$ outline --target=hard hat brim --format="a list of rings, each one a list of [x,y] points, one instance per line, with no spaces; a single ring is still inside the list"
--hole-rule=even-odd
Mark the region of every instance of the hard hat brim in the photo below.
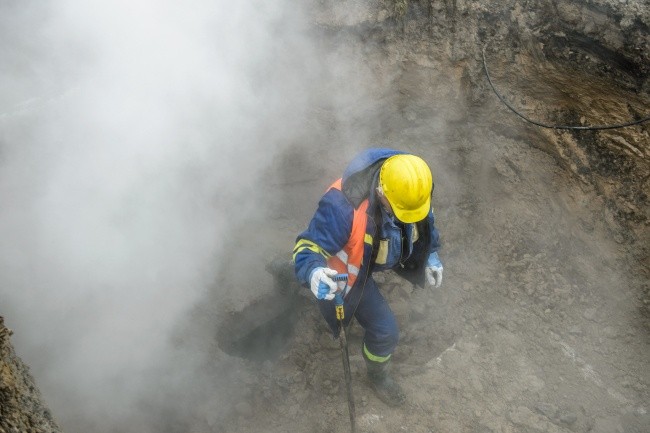
[[[415,209],[401,209],[397,207],[392,203],[391,204],[392,209],[395,216],[398,220],[404,223],[413,223],[418,222],[424,220],[427,216],[429,212],[431,204],[431,199],[427,198],[426,202],[422,204],[419,208]],[[389,201],[390,204],[390,198]]]

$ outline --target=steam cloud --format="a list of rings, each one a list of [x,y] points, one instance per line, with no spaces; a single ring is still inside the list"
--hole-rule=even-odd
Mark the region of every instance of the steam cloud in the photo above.
[[[255,211],[255,190],[260,174],[291,139],[308,99],[310,75],[315,63],[309,43],[298,23],[304,22],[295,2],[157,1],[63,1],[8,1],[0,5],[0,238],[0,312],[15,331],[14,341],[19,354],[31,367],[47,403],[65,431],[152,431],[175,430],[166,420],[155,416],[171,408],[183,412],[188,404],[218,411],[218,402],[204,402],[200,384],[218,394],[219,377],[197,378],[204,354],[173,344],[176,328],[191,320],[190,311],[212,288],[233,217]]]

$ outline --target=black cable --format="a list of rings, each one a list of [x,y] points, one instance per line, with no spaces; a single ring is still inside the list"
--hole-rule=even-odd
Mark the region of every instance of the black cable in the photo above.
[[[366,268],[366,271],[364,277],[363,284],[361,287],[361,292],[358,300],[353,310],[351,319],[346,327],[345,326],[346,331],[351,328],[352,323],[359,305],[362,299],[368,279],[371,273],[373,255],[375,251],[376,245],[375,241],[375,237],[373,235],[373,242],[371,246],[370,255]],[[375,227],[379,227],[375,218],[376,213],[370,217],[375,225]],[[362,265],[360,270],[364,268]]]
[[[485,51],[487,43],[482,50],[484,68],[489,83],[497,97],[512,111],[520,117],[528,122],[541,127],[554,129],[577,130],[603,130],[621,128],[636,125],[650,120],[650,116],[634,121],[620,124],[608,125],[584,126],[553,125],[540,122],[531,119],[522,114],[503,98],[496,89],[491,79],[488,69],[486,60]]]
[[[363,293],[364,293],[367,281],[370,274],[370,270],[372,266],[372,254],[374,250],[374,238],[373,243],[371,247],[370,258],[367,265],[365,274],[363,284],[361,288],[361,292],[358,300],[354,308],[349,323],[343,328],[347,331],[350,328],[355,317],[356,312],[360,303],[362,300]],[[375,222],[375,226],[377,226],[376,224]],[[373,220],[374,222],[374,217]]]

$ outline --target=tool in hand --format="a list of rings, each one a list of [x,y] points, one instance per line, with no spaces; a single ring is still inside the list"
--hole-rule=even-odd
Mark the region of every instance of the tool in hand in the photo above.
[[[355,408],[352,391],[351,376],[348,347],[344,323],[344,310],[343,291],[339,291],[335,295],[334,299],[337,319],[339,324],[339,336],[346,387],[351,428],[352,433],[356,433],[355,418]],[[347,281],[349,275],[345,274],[339,274],[331,278],[336,282]]]

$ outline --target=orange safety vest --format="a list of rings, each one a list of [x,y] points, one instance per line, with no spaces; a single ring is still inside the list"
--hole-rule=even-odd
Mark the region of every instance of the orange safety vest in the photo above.
[[[353,219],[351,232],[348,241],[341,250],[327,260],[328,267],[335,270],[339,273],[348,273],[348,278],[344,294],[345,297],[354,285],[360,271],[362,265],[364,253],[364,244],[366,239],[367,217],[366,213],[369,203],[367,198],[353,211]],[[339,179],[331,185],[329,189],[334,189],[341,190],[342,186],[342,179]],[[372,245],[372,239],[369,243]]]

